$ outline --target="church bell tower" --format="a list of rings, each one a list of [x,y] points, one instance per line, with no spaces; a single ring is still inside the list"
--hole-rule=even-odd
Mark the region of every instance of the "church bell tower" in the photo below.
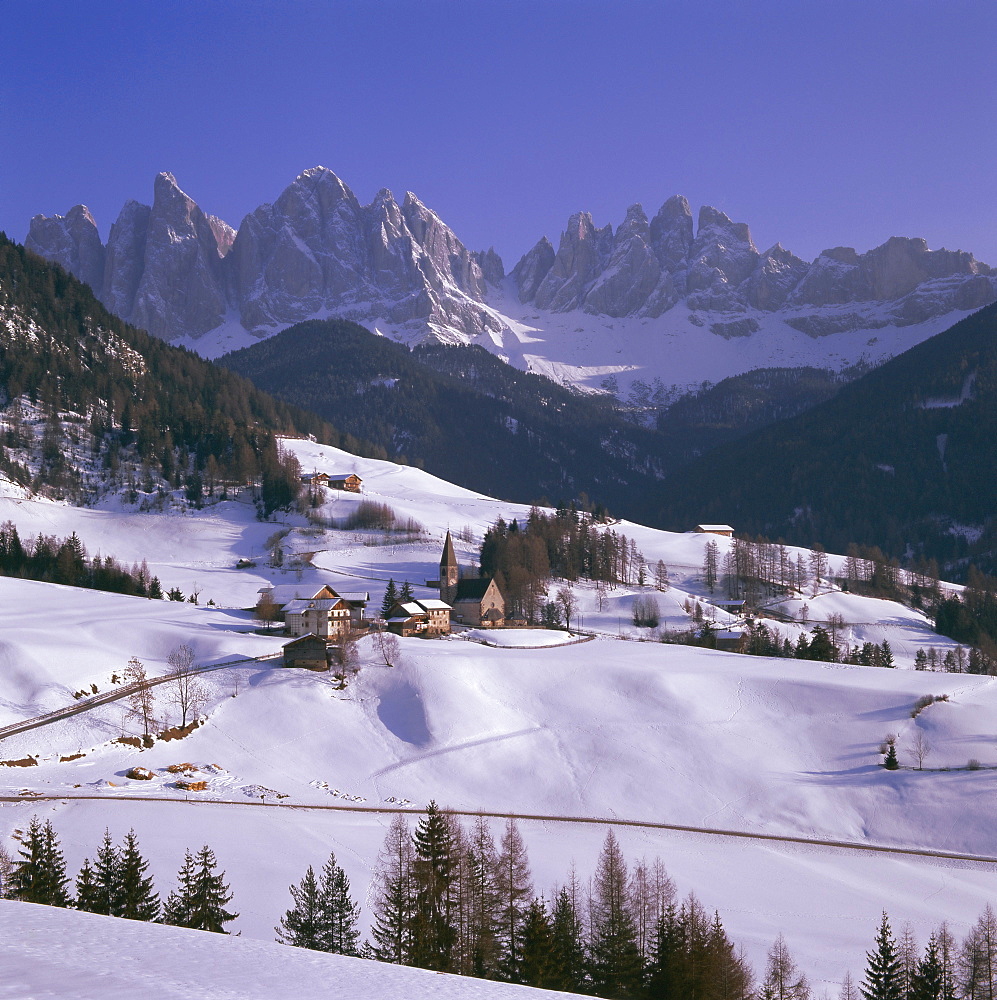
[[[447,603],[452,605],[457,592],[459,573],[457,560],[449,529],[446,536],[444,548],[440,563],[440,599]]]

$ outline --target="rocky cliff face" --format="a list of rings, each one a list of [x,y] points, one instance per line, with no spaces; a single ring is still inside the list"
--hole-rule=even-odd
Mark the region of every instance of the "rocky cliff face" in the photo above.
[[[445,223],[410,191],[400,204],[384,189],[365,207],[332,171],[319,166],[301,173],[276,199],[246,216],[238,231],[200,209],[167,172],[156,177],[152,206],[126,203],[103,246],[90,211],[79,205],[63,216],[33,218],[26,246],[88,282],[112,311],[164,338],[198,337],[231,322],[257,336],[267,335],[308,317],[336,315],[372,324],[391,323],[411,341],[465,342],[486,333],[498,344],[505,324],[484,300],[505,278],[502,261],[494,251],[470,252]],[[691,322],[726,338],[751,336],[773,316],[814,337],[850,330],[917,324],[952,311],[977,308],[997,299],[997,273],[967,253],[928,249],[924,240],[895,238],[864,254],[842,247],[826,250],[810,263],[778,245],[759,253],[747,226],[708,206],[701,208],[696,225],[685,197],[670,197],[650,220],[640,205],[632,205],[620,227],[597,227],[587,212],[571,216],[556,248],[544,237],[514,267],[510,280],[521,302],[552,313],[579,310],[599,316],[657,318],[681,303],[691,311]]]
[[[107,306],[123,318],[165,339],[201,336],[234,315],[249,332],[267,334],[314,315],[340,314],[367,320],[379,318],[448,340],[500,329],[500,325],[482,303],[487,281],[500,282],[505,272],[495,251],[477,255],[467,250],[440,218],[409,192],[400,206],[385,189],[366,207],[332,171],[319,167],[304,172],[271,204],[263,205],[245,218],[237,231],[218,218],[205,214],[179,187],[170,173],[157,176],[152,207],[130,202],[124,206],[104,248],[89,212],[80,205],[64,216],[33,218],[26,246],[88,282]]]
[[[997,299],[997,272],[967,253],[928,249],[924,240],[895,238],[861,256],[853,248],[830,248],[809,264],[778,244],[761,253],[754,245],[748,226],[709,206],[702,207],[694,234],[691,209],[684,198],[672,197],[649,222],[640,204],[632,206],[614,234],[610,225],[598,230],[587,213],[571,216],[555,257],[549,242],[542,239],[516,266],[512,273],[521,301],[554,311],[580,310],[599,315],[657,317],[682,300],[694,312],[709,313],[711,329],[724,336],[746,335],[758,329],[759,322],[744,313],[783,311],[789,324],[814,336],[849,329],[914,324],[954,310],[977,308]]]

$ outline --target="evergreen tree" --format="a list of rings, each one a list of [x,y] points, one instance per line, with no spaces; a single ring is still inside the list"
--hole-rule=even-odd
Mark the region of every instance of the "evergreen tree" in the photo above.
[[[902,1000],[902,973],[900,961],[887,914],[884,910],[879,929],[876,936],[874,950],[868,953],[865,977],[860,989],[864,1000]]]
[[[31,821],[19,852],[21,860],[17,862],[12,879],[12,897],[21,901],[38,903],[61,907],[69,907],[71,900],[66,888],[69,882],[62,852],[50,819],[43,824],[36,815]]]
[[[567,886],[561,888],[556,895],[551,920],[551,938],[550,961],[548,972],[548,988],[569,992],[585,992],[585,957],[582,925],[576,902],[578,893],[577,882],[572,872]]]
[[[118,906],[115,915],[128,919],[154,922],[158,920],[160,909],[159,897],[154,888],[153,878],[146,875],[149,865],[140,853],[137,838],[133,829],[125,836],[123,846],[120,852],[118,891]]]
[[[390,577],[381,606],[381,617],[387,619],[390,615],[391,610],[398,600],[398,591],[393,578]]]
[[[600,996],[612,998],[632,997],[639,994],[642,977],[642,962],[636,940],[636,933],[629,905],[627,867],[613,831],[609,829],[596,869],[591,907],[590,956],[590,972],[595,992]]]
[[[75,908],[82,911],[91,912],[97,912],[96,908],[99,904],[99,894],[94,872],[89,859],[85,859],[76,880]]]
[[[314,869],[309,866],[300,884],[288,887],[295,905],[285,913],[276,929],[277,941],[292,946],[320,950],[324,930],[325,914]]]
[[[409,829],[403,815],[394,815],[384,843],[379,854],[374,878],[373,899],[374,920],[372,934],[375,942],[373,950],[374,957],[380,961],[398,964],[410,964],[413,956],[413,929],[416,905],[415,894],[414,851]]]
[[[120,891],[120,853],[113,843],[109,830],[105,829],[104,837],[97,851],[94,867],[94,876],[95,890],[93,898],[94,906],[92,912],[108,915],[118,916],[121,904]]]
[[[398,599],[402,602],[408,602],[412,600],[414,596],[412,586],[406,579],[403,584],[399,592]]]
[[[419,823],[413,836],[414,849],[415,909],[412,931],[412,965],[443,972],[452,970],[456,930],[451,909],[451,898],[458,859],[455,850],[453,834],[447,818],[434,802],[430,802],[425,816]]]
[[[888,668],[894,668],[895,664],[889,641],[884,639],[880,647],[880,656],[881,666]]]
[[[552,930],[545,903],[542,899],[534,899],[527,908],[523,919],[521,956],[518,969],[518,981],[526,985],[544,989],[548,988],[551,979],[552,951]]]
[[[323,867],[319,890],[321,903],[325,916],[325,923],[321,950],[332,953],[354,956],[358,954],[359,931],[357,926],[360,908],[350,897],[350,882],[345,872],[337,863],[333,853]]]
[[[895,770],[899,768],[899,764],[894,743],[892,741],[887,744],[887,750],[883,765],[885,769],[891,770]]]
[[[919,962],[912,978],[911,987],[911,1000],[944,1000],[943,988],[944,984],[943,968],[935,935],[931,934],[924,955]]]
[[[217,863],[214,853],[206,844],[195,856],[186,851],[184,863],[178,874],[179,888],[168,897],[164,913],[166,923],[225,934],[224,925],[239,915],[224,909],[233,898],[224,880],[224,872],[216,872]]]
[[[647,1000],[678,1000],[681,980],[681,967],[683,958],[682,935],[674,903],[669,903],[656,922],[654,945],[647,972]]]

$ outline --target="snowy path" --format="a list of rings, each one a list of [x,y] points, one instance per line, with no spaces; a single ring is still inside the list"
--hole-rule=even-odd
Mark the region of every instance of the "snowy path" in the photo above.
[[[449,814],[469,818],[506,819],[544,823],[597,825],[678,832],[756,841],[805,845],[850,851],[968,862],[997,866],[997,857],[910,847],[894,846],[776,834],[771,834],[612,817],[598,817],[536,814],[479,810],[445,809]],[[415,807],[383,806],[360,806],[211,799],[195,800],[156,796],[133,796],[116,794],[112,796],[94,795],[68,795],[0,796],[0,802],[18,803],[51,801],[65,803],[78,800],[109,802],[159,802],[190,805],[232,806],[288,810],[390,815],[401,814],[422,816],[426,810]]]

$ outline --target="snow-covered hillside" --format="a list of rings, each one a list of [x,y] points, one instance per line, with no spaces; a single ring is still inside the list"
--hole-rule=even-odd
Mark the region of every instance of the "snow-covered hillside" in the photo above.
[[[174,927],[164,927],[23,903],[0,902],[0,937],[3,947],[1,992],[9,997],[56,997],[65,1000],[184,1000],[194,997],[237,997],[241,1000],[293,1000],[319,996],[333,1000],[392,1000],[402,995],[417,1000],[524,1000],[528,997],[565,997],[569,994],[530,990],[526,987],[464,978]]]
[[[608,826],[613,826],[629,859],[661,857],[682,894],[694,889],[759,966],[772,939],[782,930],[800,964],[819,981],[838,983],[847,967],[857,971],[881,910],[911,921],[922,938],[943,918],[962,934],[997,888],[994,862],[931,857],[930,851],[992,856],[992,796],[997,786],[997,758],[992,731],[997,692],[993,678],[909,670],[919,646],[948,647],[921,615],[895,604],[832,591],[806,601],[811,622],[841,614],[851,643],[889,639],[901,670],[754,657],[627,639],[648,635],[629,624],[637,586],[612,589],[601,612],[594,587],[578,582],[579,628],[596,634],[589,642],[549,645],[549,632],[522,649],[524,633],[492,633],[487,647],[472,633],[435,641],[403,639],[393,668],[363,639],[360,675],[342,692],[327,677],[251,661],[205,674],[207,723],[185,739],[139,750],[112,740],[136,727],[118,702],[0,741],[0,760],[37,759],[37,765],[0,769],[0,836],[25,827],[33,814],[52,819],[74,872],[108,826],[117,839],[133,826],[164,895],[187,848],[211,843],[234,889],[237,932],[265,940],[290,901],[286,888],[334,850],[362,900],[393,809],[421,810],[431,800],[460,811],[520,815],[538,893],[565,879],[572,860],[587,879]],[[200,663],[216,664],[277,650],[282,639],[257,635],[248,608],[265,583],[328,583],[341,590],[368,590],[376,608],[389,578],[414,583],[416,596],[432,595],[445,531],[453,530],[461,563],[473,563],[484,531],[497,518],[524,517],[527,509],[450,485],[427,474],[303,441],[287,442],[305,469],[362,476],[364,495],[330,494],[321,514],[338,522],[365,499],[385,503],[426,530],[412,536],[318,529],[292,514],[284,526],[252,521],[252,507],[234,501],[183,514],[128,513],[118,508],[86,511],[18,496],[0,497],[0,520],[12,519],[24,535],[76,531],[87,546],[129,562],[144,558],[167,586],[198,587],[218,608],[115,596],[1,579],[0,725],[71,703],[74,690],[96,683],[103,692],[133,654],[159,675],[173,646],[189,641]],[[650,562],[665,561],[673,587],[659,597],[664,624],[689,623],[685,603],[707,596],[701,578],[706,535],[664,533],[624,522],[613,528],[631,537]],[[922,770],[884,771],[878,747],[887,734],[896,734],[901,760],[918,731],[934,746]],[[278,526],[291,529],[281,544],[304,568],[284,572],[266,567],[265,542]],[[167,766],[194,763],[205,792],[183,792]],[[820,840],[923,850],[929,855],[871,852]],[[925,694],[950,696],[911,717],[915,702]],[[166,686],[157,689],[158,712],[176,717]],[[124,773],[135,764],[153,771],[152,781],[131,780]],[[236,570],[236,560],[253,556],[257,567]],[[803,625],[779,625],[793,642]],[[772,834],[814,842],[766,840]]]

